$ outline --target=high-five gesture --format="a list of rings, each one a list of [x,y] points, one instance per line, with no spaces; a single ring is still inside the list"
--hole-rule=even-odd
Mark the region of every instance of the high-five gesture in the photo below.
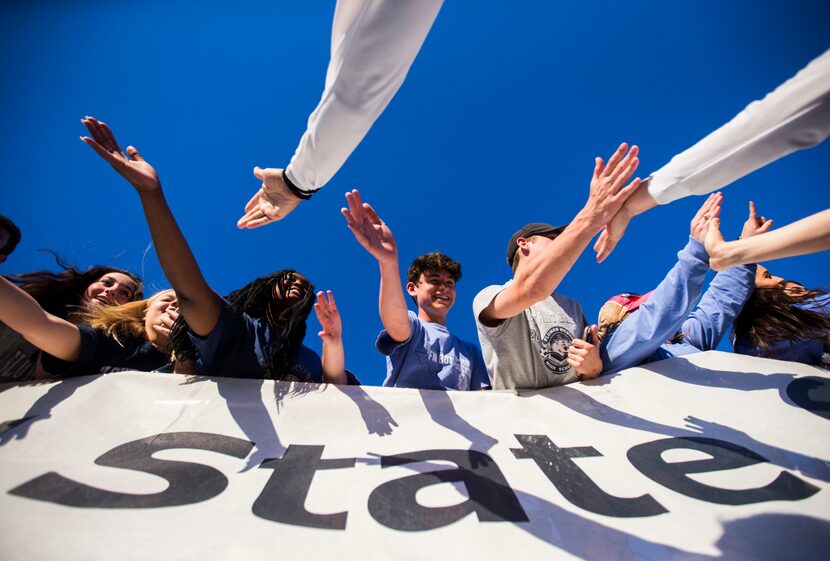
[[[118,144],[110,128],[105,123],[88,116],[81,120],[93,137],[80,137],[82,141],[91,147],[139,192],[157,189],[161,187],[157,173],[151,165],[147,163],[133,146],[128,146],[125,154]]]
[[[719,216],[723,199],[722,193],[713,193],[707,199],[694,216],[690,224],[690,236],[702,244],[708,231],[709,223]]]
[[[636,179],[626,186],[639,164],[637,156],[639,149],[634,145],[629,151],[627,143],[622,143],[609,160],[607,164],[598,156],[595,161],[595,168],[590,187],[590,193],[585,208],[594,219],[604,225],[616,214],[630,195],[636,190],[640,183],[640,178]]]
[[[341,212],[346,219],[349,228],[359,243],[374,257],[381,262],[390,262],[390,260],[397,260],[397,251],[395,239],[390,229],[379,217],[373,208],[367,203],[363,203],[358,190],[354,190],[350,193],[346,193],[348,208],[342,208]]]

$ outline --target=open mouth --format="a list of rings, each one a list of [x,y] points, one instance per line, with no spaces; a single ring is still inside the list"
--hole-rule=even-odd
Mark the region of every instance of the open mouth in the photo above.
[[[436,295],[435,298],[435,300],[443,301],[448,302],[450,301],[450,297],[443,295]]]

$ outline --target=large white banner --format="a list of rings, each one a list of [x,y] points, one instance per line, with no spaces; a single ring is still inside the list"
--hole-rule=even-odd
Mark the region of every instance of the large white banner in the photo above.
[[[482,561],[515,559],[658,560],[697,559],[828,559],[830,552],[830,379],[825,371],[804,365],[710,352],[633,369],[596,381],[517,395],[507,392],[442,392],[369,387],[339,387],[140,373],[120,373],[60,381],[0,386],[0,560],[251,559],[449,559]]]

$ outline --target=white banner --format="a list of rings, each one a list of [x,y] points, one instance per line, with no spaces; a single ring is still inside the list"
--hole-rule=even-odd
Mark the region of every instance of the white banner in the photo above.
[[[828,559],[830,542],[830,379],[825,371],[804,365],[710,352],[633,369],[596,381],[517,395],[507,392],[444,392],[368,387],[339,387],[141,373],[120,373],[60,381],[0,386],[0,560],[253,559],[496,559],[674,560],[679,559]]]

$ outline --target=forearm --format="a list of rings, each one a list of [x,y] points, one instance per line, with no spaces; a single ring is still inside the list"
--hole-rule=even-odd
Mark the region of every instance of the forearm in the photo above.
[[[9,327],[17,332],[33,345],[50,354],[62,360],[69,361],[75,360],[79,355],[81,342],[78,328],[74,325],[44,311],[34,298],[3,277],[0,277],[0,320]]]
[[[322,366],[324,382],[342,385],[346,385],[348,382],[345,370],[345,353],[342,338],[335,343],[323,341],[322,350]]]
[[[410,336],[410,326],[407,307],[397,259],[380,263],[379,312],[384,329],[394,341],[402,342],[408,340]]]
[[[344,163],[400,88],[442,4],[442,0],[420,0],[413,2],[393,2],[386,0],[377,2],[338,2],[332,29],[332,51],[324,89],[319,104],[309,117],[307,128],[285,172],[288,179],[303,191],[313,192],[325,185]]]
[[[746,265],[730,268],[718,273],[712,281],[695,309],[683,323],[682,331],[684,335],[684,341],[702,351],[715,350],[755,288],[755,265]]]
[[[649,189],[651,196],[663,205],[684,196],[705,194],[727,185],[749,173],[794,151],[810,147],[822,142],[830,133],[830,50],[814,60],[792,78],[762,99],[750,104],[733,119],[682,153],[676,156],[665,166],[653,174]]]
[[[830,209],[812,215],[783,227],[763,234],[726,243],[723,247],[723,256],[721,261],[729,266],[751,263],[830,250]]]
[[[206,335],[212,330],[218,319],[220,305],[218,296],[213,292],[204,279],[197,263],[168,205],[161,189],[139,192],[146,218],[160,263],[167,279],[176,293],[182,314],[194,332],[201,335]]]

